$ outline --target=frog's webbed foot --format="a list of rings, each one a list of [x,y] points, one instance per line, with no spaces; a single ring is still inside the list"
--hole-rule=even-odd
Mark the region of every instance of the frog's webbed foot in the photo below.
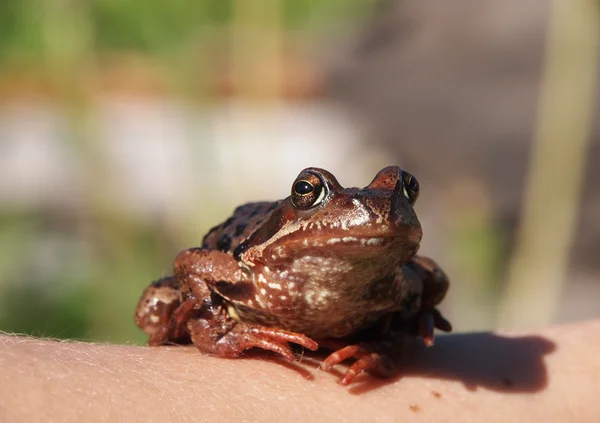
[[[203,319],[193,319],[188,324],[191,334],[192,340],[197,347],[204,352],[227,358],[234,358],[239,356],[246,350],[253,348],[259,348],[274,352],[291,361],[295,359],[289,344],[291,342],[313,351],[318,350],[318,343],[304,335],[279,329],[244,323],[234,323],[232,327],[228,328],[224,334],[215,336],[214,327],[211,327],[211,322]]]
[[[360,343],[346,346],[337,350],[328,356],[321,364],[321,370],[330,371],[336,365],[348,359],[355,359],[355,361],[348,369],[345,373],[340,382],[343,385],[347,385],[353,381],[358,375],[366,371],[377,376],[385,377],[393,374],[396,370],[398,366],[398,357],[401,346],[400,338],[394,340],[365,343]]]

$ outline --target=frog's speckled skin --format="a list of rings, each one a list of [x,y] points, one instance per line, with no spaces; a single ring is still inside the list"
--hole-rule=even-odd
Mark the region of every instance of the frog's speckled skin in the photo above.
[[[238,207],[230,218],[210,231],[205,237],[201,248],[186,249],[175,258],[174,276],[156,281],[145,290],[136,311],[136,324],[151,336],[149,343],[153,345],[190,339],[201,351],[225,357],[236,357],[248,348],[257,347],[274,351],[289,359],[294,359],[288,344],[293,342],[315,351],[323,343],[341,348],[326,359],[321,367],[326,370],[349,357],[357,359],[341,381],[345,385],[365,369],[380,374],[389,374],[395,367],[395,360],[402,338],[409,334],[422,336],[428,345],[432,344],[434,327],[447,331],[452,328],[434,307],[442,300],[449,286],[448,278],[431,259],[416,256],[423,231],[412,206],[418,195],[418,184],[413,176],[392,165],[380,171],[371,183],[363,189],[342,187],[332,174],[322,169],[310,168],[303,170],[293,183],[291,196],[279,201],[251,203]]]

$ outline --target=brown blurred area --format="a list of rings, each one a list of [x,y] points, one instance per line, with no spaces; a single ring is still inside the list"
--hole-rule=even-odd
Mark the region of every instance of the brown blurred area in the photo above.
[[[546,0],[492,2],[425,0],[381,1],[187,1],[139,10],[138,0],[123,0],[120,6],[94,1],[75,7],[68,2],[52,1],[39,8],[32,1],[7,0],[0,11],[0,330],[50,336],[141,343],[144,338],[133,325],[133,309],[145,284],[170,272],[170,262],[179,250],[199,244],[204,232],[245,201],[284,198],[298,171],[310,165],[328,168],[346,186],[365,186],[384,165],[398,164],[418,177],[422,191],[416,208],[425,232],[421,252],[438,260],[454,282],[443,308],[459,331],[509,326],[533,326],[600,315],[600,200],[598,92],[598,3],[590,0],[567,6]]]

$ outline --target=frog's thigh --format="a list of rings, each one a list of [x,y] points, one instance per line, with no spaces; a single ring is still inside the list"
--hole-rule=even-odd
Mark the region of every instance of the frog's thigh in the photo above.
[[[435,307],[438,304],[443,300],[449,287],[449,281],[446,275],[434,261],[426,257],[416,256],[404,266],[408,272],[416,276],[421,280],[423,292],[421,299],[421,308],[417,316],[417,334],[423,338],[424,343],[428,346],[433,345],[435,328],[448,332],[452,330],[452,325],[441,314]]]
[[[432,307],[440,303],[444,298],[449,288],[450,283],[447,276],[435,261],[427,257],[419,256],[414,256],[408,264],[406,265],[418,274],[422,282],[423,286],[422,304],[425,306],[430,306]]]

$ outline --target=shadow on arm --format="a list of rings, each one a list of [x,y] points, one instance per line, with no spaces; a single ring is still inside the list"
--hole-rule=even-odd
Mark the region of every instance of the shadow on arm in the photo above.
[[[411,350],[403,361],[398,375],[389,379],[376,379],[372,377],[363,377],[350,387],[350,392],[356,394],[364,393],[386,384],[394,382],[402,378],[413,377],[451,380],[461,382],[468,390],[475,390],[480,387],[491,390],[509,393],[539,392],[548,385],[548,374],[544,358],[556,349],[555,344],[548,339],[538,336],[507,337],[486,332],[437,336],[435,347],[427,348],[420,343],[412,346]]]

